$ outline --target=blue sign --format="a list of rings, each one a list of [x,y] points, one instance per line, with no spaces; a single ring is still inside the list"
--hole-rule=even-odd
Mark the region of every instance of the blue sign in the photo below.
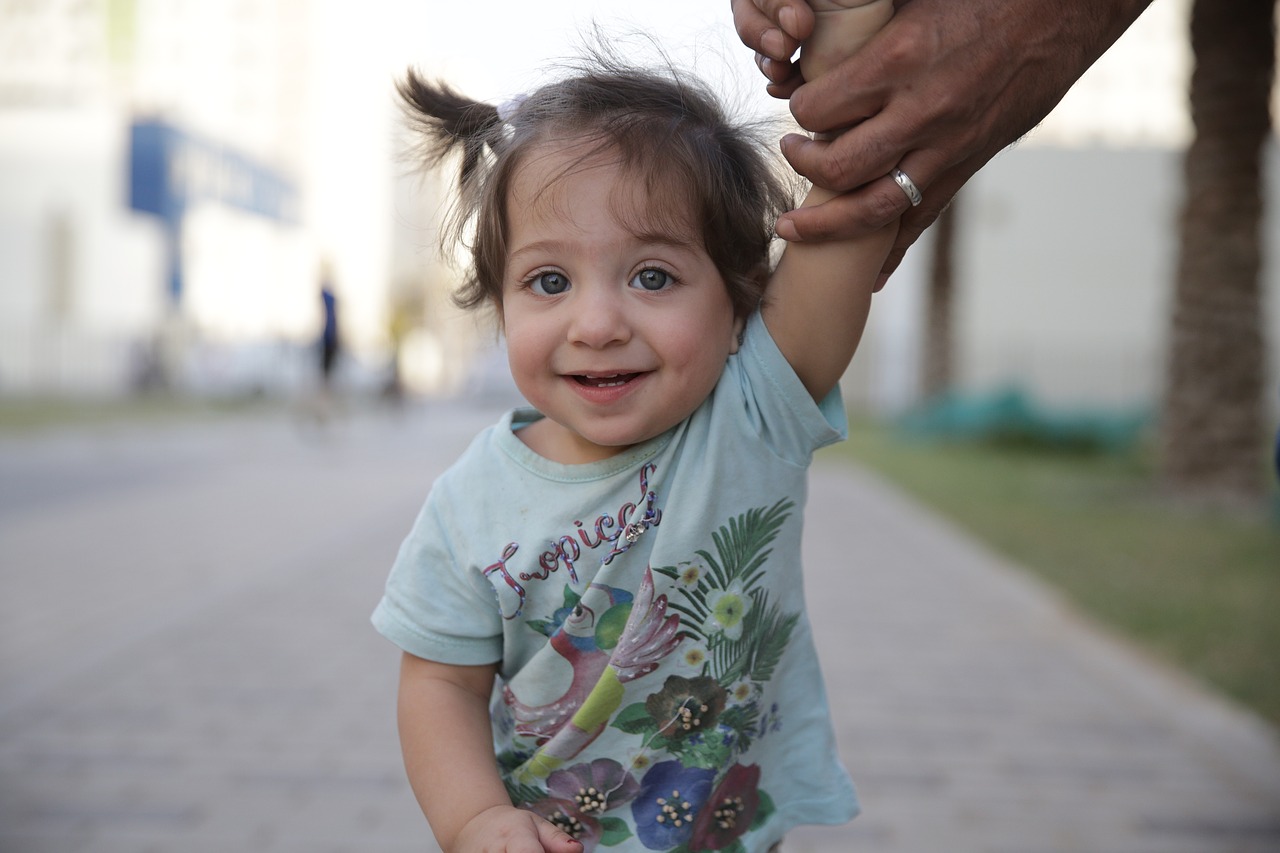
[[[181,225],[186,209],[199,202],[215,202],[286,223],[297,222],[297,192],[291,181],[231,148],[200,138],[160,121],[135,121],[131,128],[130,163],[130,208],[160,217],[164,226],[167,261],[167,289],[174,306],[181,302],[184,276],[182,252]]]
[[[130,206],[135,210],[155,214],[170,222],[177,222],[189,206],[202,201],[215,202],[283,222],[297,222],[297,191],[290,180],[233,149],[201,138],[160,121],[136,121],[131,128],[130,164]]]

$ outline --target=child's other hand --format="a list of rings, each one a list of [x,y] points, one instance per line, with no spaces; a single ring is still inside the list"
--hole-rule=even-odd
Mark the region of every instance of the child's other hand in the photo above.
[[[582,844],[549,822],[529,811],[509,806],[494,806],[479,813],[464,825],[449,853],[582,853]]]

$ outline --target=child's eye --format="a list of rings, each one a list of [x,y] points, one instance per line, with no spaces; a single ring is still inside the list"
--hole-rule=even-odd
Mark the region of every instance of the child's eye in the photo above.
[[[536,293],[543,295],[558,295],[569,289],[570,283],[566,275],[552,270],[536,274],[530,281],[529,286]]]
[[[674,283],[674,277],[663,270],[656,268],[646,268],[637,273],[631,281],[631,285],[648,291],[660,291]]]

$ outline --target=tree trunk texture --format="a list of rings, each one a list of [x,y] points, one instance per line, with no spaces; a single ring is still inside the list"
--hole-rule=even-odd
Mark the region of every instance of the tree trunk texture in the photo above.
[[[1162,464],[1165,481],[1177,496],[1212,502],[1254,501],[1262,492],[1264,480],[1264,352],[1260,284],[1263,196],[1262,147],[1271,130],[1269,103],[1275,60],[1275,0],[1194,0],[1190,29],[1195,65],[1189,89],[1195,136],[1184,160],[1185,193],[1164,406]]]
[[[931,230],[934,238],[932,260],[925,307],[925,332],[922,371],[922,385],[924,400],[932,399],[950,390],[954,381],[954,341],[953,304],[956,233],[958,195],[943,212]]]

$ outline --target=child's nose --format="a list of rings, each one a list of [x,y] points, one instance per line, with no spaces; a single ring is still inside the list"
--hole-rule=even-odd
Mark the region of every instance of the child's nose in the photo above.
[[[572,308],[573,313],[569,329],[570,342],[597,348],[625,342],[631,335],[623,298],[614,289],[605,287],[595,288],[583,287],[580,291],[581,297]]]

